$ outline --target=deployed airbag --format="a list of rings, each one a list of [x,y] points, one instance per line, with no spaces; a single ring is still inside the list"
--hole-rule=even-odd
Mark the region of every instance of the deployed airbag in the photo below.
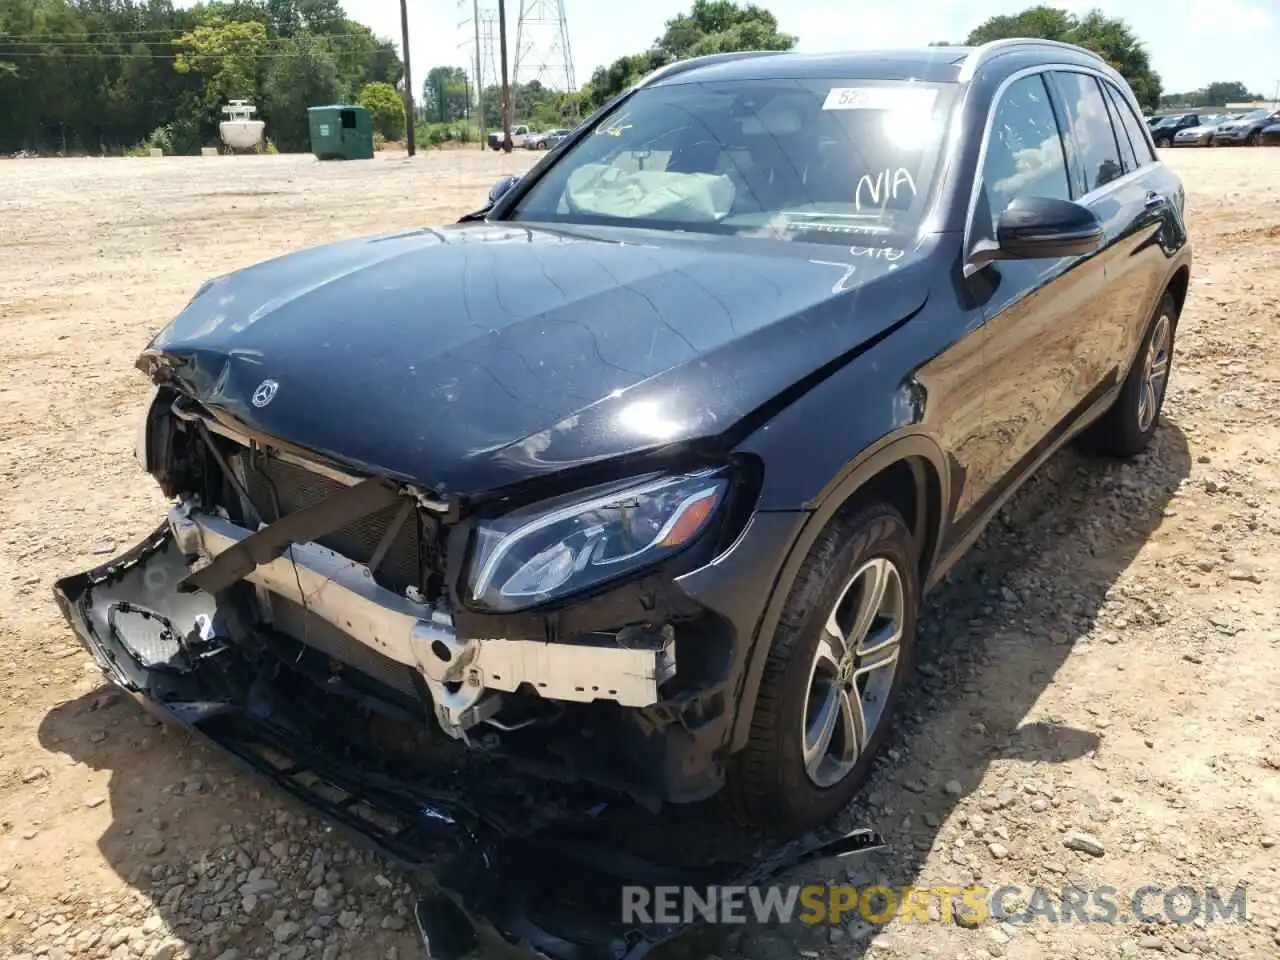
[[[651,170],[626,171],[609,164],[587,164],[574,171],[566,183],[565,202],[571,212],[601,216],[699,223],[715,222],[726,217],[731,210],[735,195],[734,183],[726,176],[701,173],[679,173]]]

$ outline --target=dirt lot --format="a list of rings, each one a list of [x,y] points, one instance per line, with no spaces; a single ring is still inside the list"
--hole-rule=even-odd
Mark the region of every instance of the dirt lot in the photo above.
[[[1198,261],[1179,336],[1166,420],[1154,450],[1130,465],[1098,463],[1065,451],[1010,506],[925,612],[920,671],[906,725],[853,818],[879,827],[890,851],[852,872],[855,882],[1115,888],[1124,920],[1129,893],[1142,886],[1247,889],[1247,921],[1071,923],[952,922],[721,931],[676,952],[735,956],[1100,958],[1163,951],[1237,958],[1280,956],[1280,149],[1177,152],[1167,157],[1186,177]],[[98,563],[155,525],[163,502],[131,458],[135,423],[147,385],[131,365],[138,350],[205,278],[300,246],[334,238],[446,221],[476,206],[500,171],[522,169],[532,158],[476,152],[338,165],[298,158],[0,161],[0,689],[0,944],[13,953],[68,957],[415,957],[405,880],[394,869],[331,835],[315,821],[109,691],[57,615],[48,590],[55,576]],[[1074,830],[1093,836],[1093,855],[1068,847]]]

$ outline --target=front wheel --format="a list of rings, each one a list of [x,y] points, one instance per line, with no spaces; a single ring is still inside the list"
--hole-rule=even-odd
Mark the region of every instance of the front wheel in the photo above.
[[[799,833],[823,824],[846,806],[868,775],[875,756],[888,733],[910,668],[920,590],[913,535],[898,512],[884,503],[873,503],[837,518],[819,535],[793,584],[770,647],[746,747],[731,763],[729,792],[739,814],[752,823]]]
[[[1246,139],[1246,145],[1252,147],[1257,145],[1259,140],[1259,135],[1257,131],[1252,131]]]

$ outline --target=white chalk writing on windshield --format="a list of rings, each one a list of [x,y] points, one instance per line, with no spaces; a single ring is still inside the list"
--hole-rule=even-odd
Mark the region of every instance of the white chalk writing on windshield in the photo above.
[[[898,198],[900,190],[909,189],[913,198],[917,192],[915,182],[909,171],[903,168],[897,170],[887,169],[876,174],[873,180],[870,174],[860,176],[855,193],[855,206],[860,212],[863,208],[864,188],[875,206],[881,206],[889,200]]]
[[[905,257],[905,251],[899,248],[854,246],[849,249],[852,256],[886,260],[890,262],[895,262]]]

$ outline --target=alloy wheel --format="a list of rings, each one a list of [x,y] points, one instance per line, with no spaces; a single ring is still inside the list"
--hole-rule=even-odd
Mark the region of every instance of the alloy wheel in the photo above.
[[[1171,337],[1171,326],[1169,316],[1163,313],[1157,321],[1144,356],[1142,381],[1138,406],[1138,428],[1144,434],[1151,428],[1166,388],[1169,368]]]
[[[814,784],[825,789],[842,781],[852,770],[871,739],[888,716],[888,707],[901,650],[905,618],[905,596],[901,574],[893,562],[884,558],[874,558],[862,564],[845,585],[826,620],[814,655],[802,724],[803,756],[806,773]]]

